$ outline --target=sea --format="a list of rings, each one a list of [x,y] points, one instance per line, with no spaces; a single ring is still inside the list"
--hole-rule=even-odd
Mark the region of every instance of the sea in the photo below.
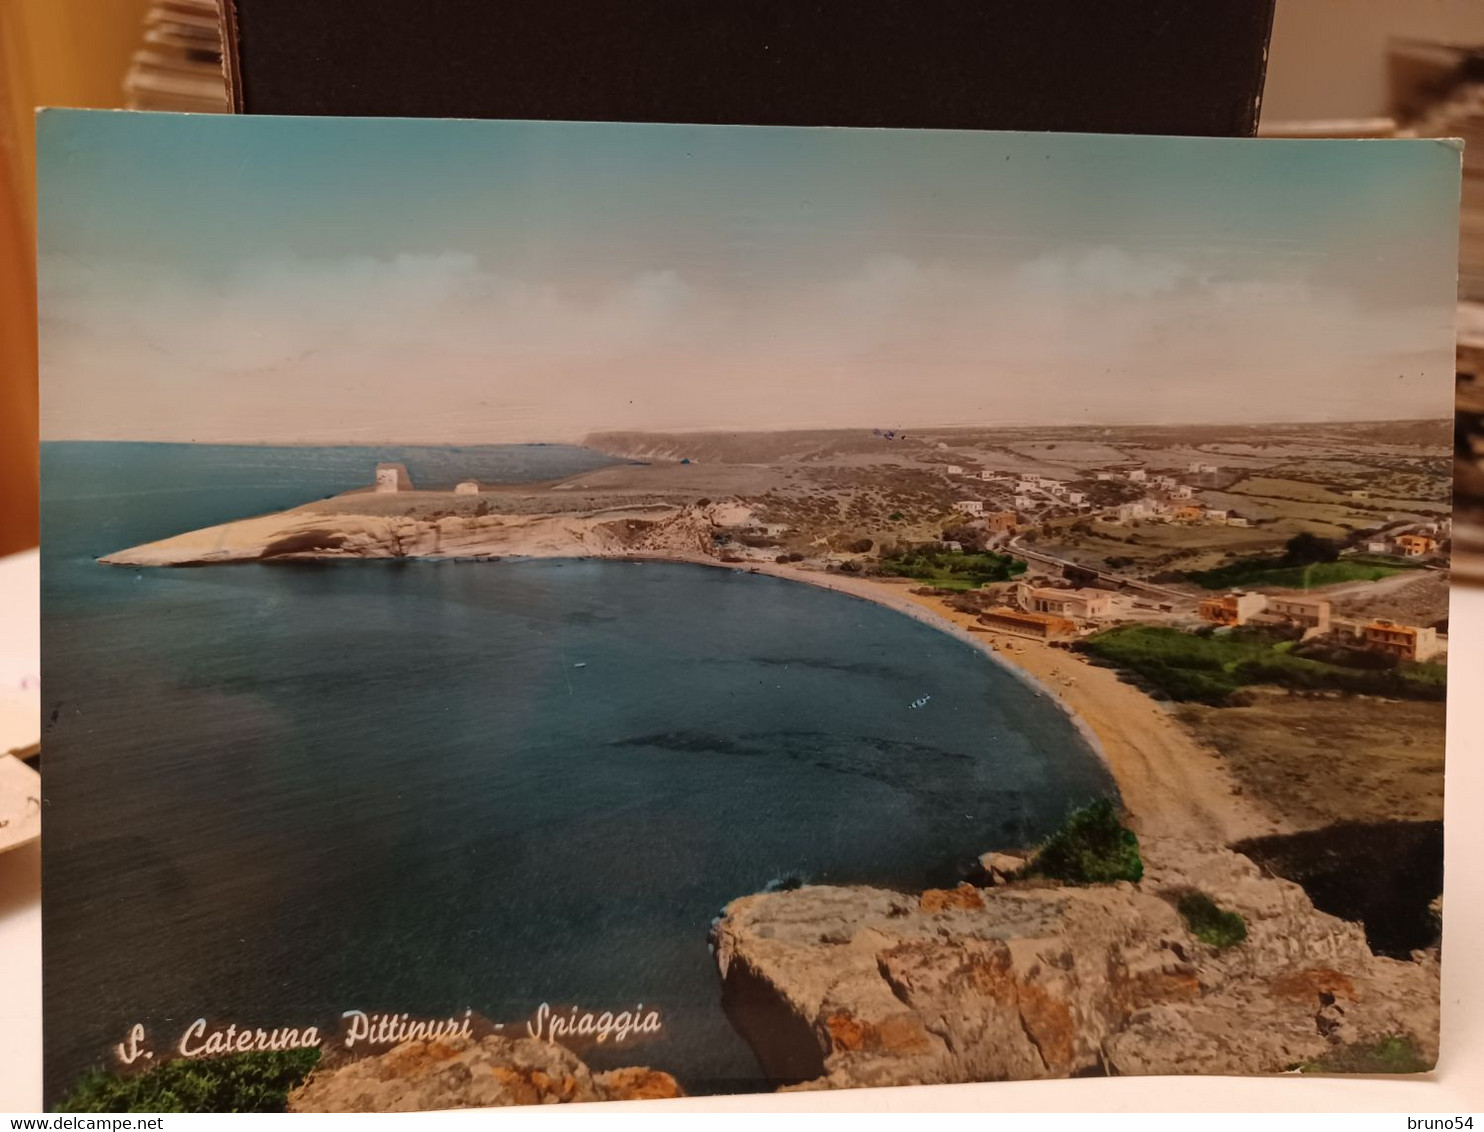
[[[337,1027],[346,1010],[445,1018],[470,1010],[520,1035],[539,1005],[660,1012],[662,1033],[583,1053],[596,1068],[640,1064],[672,1072],[692,1094],[768,1088],[755,1056],[726,1018],[708,931],[729,900],[773,886],[861,883],[910,890],[955,882],[978,853],[1044,837],[1073,806],[1116,792],[1108,773],[1067,716],[967,643],[893,611],[849,596],[762,575],[688,565],[610,561],[367,561],[149,569],[100,566],[98,556],[194,528],[272,511],[368,484],[376,461],[401,460],[416,484],[543,481],[614,463],[603,453],[557,445],[449,448],[277,447],[59,442],[42,445],[43,571],[45,1072],[51,1101],[91,1066],[105,1065],[136,1022],[161,1059],[196,1018],[251,1027]]]

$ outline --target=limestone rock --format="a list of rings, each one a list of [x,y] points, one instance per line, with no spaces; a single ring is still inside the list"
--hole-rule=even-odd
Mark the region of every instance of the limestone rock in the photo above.
[[[1003,884],[1014,880],[1022,873],[1029,863],[1029,857],[1001,852],[988,852],[980,856],[978,861],[983,877],[991,884]]]
[[[492,1034],[477,1040],[461,1038],[406,1042],[385,1053],[318,1070],[290,1094],[288,1108],[294,1112],[400,1112],[497,1106],[672,1097],[684,1095],[670,1075],[645,1068],[626,1068],[595,1074],[573,1053],[559,1045],[527,1038],[512,1039]]]
[[[867,888],[810,887],[745,897],[731,903],[713,933],[728,1012],[771,1076],[790,1087],[813,1088],[1048,1077],[1092,1073],[1277,1073],[1317,1059],[1336,1046],[1392,1036],[1409,1037],[1427,1061],[1436,1058],[1439,982],[1435,952],[1408,963],[1372,955],[1360,927],[1317,911],[1299,886],[1264,875],[1250,860],[1224,848],[1145,838],[1142,882],[1077,888],[1033,881],[925,892],[917,897]],[[1243,915],[1249,936],[1239,945],[1219,951],[1191,936],[1175,906],[1192,889]]]

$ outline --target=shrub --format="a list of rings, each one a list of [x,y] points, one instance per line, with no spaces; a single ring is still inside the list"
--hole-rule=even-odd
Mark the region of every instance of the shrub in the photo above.
[[[848,549],[854,553],[867,553],[874,547],[874,541],[869,538],[862,538],[851,542]]]
[[[1043,844],[1029,870],[1031,874],[1074,884],[1110,883],[1123,880],[1137,882],[1144,873],[1136,835],[1123,824],[1112,800],[1105,798],[1070,813],[1058,831]]]
[[[1244,941],[1247,934],[1245,922],[1239,914],[1219,908],[1209,897],[1200,893],[1190,893],[1179,901],[1178,909],[1191,933],[1198,939],[1217,949],[1224,949]]]
[[[302,1081],[319,1060],[319,1049],[295,1049],[280,1051],[257,1051],[205,1059],[181,1059],[164,1062],[136,1075],[120,1076],[97,1068],[82,1077],[55,1107],[58,1112],[285,1112],[288,1092]]]
[[[1391,1036],[1374,1042],[1339,1046],[1319,1059],[1301,1066],[1301,1071],[1307,1073],[1420,1073],[1430,1071],[1434,1065],[1425,1059],[1411,1038],[1403,1036]]]

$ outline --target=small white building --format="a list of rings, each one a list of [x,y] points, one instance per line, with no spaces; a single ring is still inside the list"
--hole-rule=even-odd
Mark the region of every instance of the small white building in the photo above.
[[[456,495],[476,495],[480,493],[480,486],[478,482],[473,480],[465,480],[456,484],[454,490]]]
[[[1148,479],[1147,474],[1144,469],[1135,469],[1128,472],[1127,479],[1132,482],[1144,482]]]
[[[984,511],[984,502],[980,500],[959,500],[954,503],[955,509],[971,515],[982,515]]]
[[[1106,471],[1101,471],[1096,473],[1096,479],[1100,481],[1111,481],[1116,478],[1115,473]]]
[[[1189,485],[1177,484],[1172,490],[1172,495],[1178,499],[1189,499],[1193,498],[1193,490]]]
[[[1350,498],[1364,500],[1370,498],[1370,491],[1363,489],[1352,490],[1347,493]]]
[[[1068,491],[1066,495],[1067,501],[1074,505],[1083,505],[1086,499],[1085,493],[1078,491]]]
[[[990,471],[982,471],[979,473],[979,477],[982,481],[991,482],[995,482],[1000,478],[997,473]]]
[[[1194,474],[1216,474],[1219,470],[1219,466],[1213,464],[1196,461],[1190,464],[1188,470]]]
[[[964,475],[964,468],[961,466],[950,464],[946,468],[947,475]]]
[[[1036,505],[1035,501],[1030,495],[1019,494],[1014,497],[1014,507],[1018,510],[1028,510],[1033,509]]]
[[[413,490],[413,486],[405,466],[400,463],[383,462],[376,465],[374,479],[374,490],[378,493],[393,493]]]

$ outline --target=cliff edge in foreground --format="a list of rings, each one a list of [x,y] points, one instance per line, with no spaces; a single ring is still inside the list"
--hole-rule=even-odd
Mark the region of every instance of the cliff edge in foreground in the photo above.
[[[729,1013],[773,1078],[809,1089],[1113,1074],[1260,1074],[1331,1065],[1364,1066],[1366,1050],[1407,1051],[1406,1069],[1430,1068],[1437,1054],[1439,969],[1436,949],[1403,961],[1374,956],[1360,927],[1319,912],[1296,884],[1263,875],[1250,860],[1225,848],[1146,838],[1143,880],[1082,888],[1026,880],[984,889],[969,885],[911,895],[862,887],[814,887],[748,896],[730,903],[712,934]],[[1196,938],[1178,907],[1197,893],[1245,920],[1246,940],[1219,948]]]
[[[671,1075],[645,1068],[622,1068],[596,1074],[565,1047],[538,1040],[491,1035],[478,1039],[457,1038],[406,1042],[387,1052],[336,1067],[318,1069],[288,1097],[289,1112],[400,1112],[516,1105],[669,1098],[684,1095]]]

